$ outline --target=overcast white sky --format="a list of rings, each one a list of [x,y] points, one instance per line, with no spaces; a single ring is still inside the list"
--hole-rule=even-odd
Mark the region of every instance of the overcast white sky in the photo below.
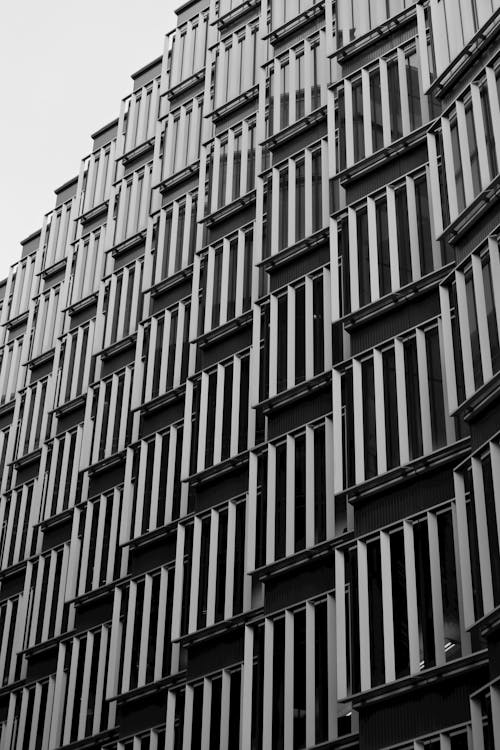
[[[0,279],[6,277],[10,265],[20,257],[20,242],[41,226],[44,214],[54,207],[54,190],[78,173],[81,158],[89,153],[91,148],[90,134],[118,116],[121,99],[131,92],[131,74],[162,53],[165,34],[175,26],[174,9],[182,5],[184,0],[21,0],[0,0],[0,79],[1,93],[0,116]]]

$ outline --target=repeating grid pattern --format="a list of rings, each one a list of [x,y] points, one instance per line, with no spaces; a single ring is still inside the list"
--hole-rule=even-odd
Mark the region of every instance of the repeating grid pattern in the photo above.
[[[497,652],[500,599],[500,225],[499,221],[500,107],[500,0],[194,0],[178,9],[178,27],[166,36],[164,54],[133,75],[133,91],[122,103],[117,120],[98,130],[77,176],[56,191],[56,206],[22,245],[22,256],[0,288],[0,750],[54,750],[61,747],[119,750],[287,750],[369,747],[375,750],[491,750],[500,747],[500,675]]]

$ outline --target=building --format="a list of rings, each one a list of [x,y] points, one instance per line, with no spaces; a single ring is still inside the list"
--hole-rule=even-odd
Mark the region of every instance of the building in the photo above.
[[[114,750],[289,750],[297,749],[490,750],[500,747],[500,1],[488,0],[192,0],[178,10],[178,27],[167,36],[164,54],[136,73],[117,120],[98,130],[78,175],[56,191],[56,207],[22,244],[22,256],[2,286],[0,390],[0,749],[45,750],[62,747]]]

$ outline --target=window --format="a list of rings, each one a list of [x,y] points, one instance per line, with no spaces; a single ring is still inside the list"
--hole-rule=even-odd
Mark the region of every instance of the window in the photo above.
[[[466,207],[470,205],[498,173],[498,138],[492,125],[497,95],[493,83],[495,72],[494,66],[488,66],[478,73],[474,81],[448,109],[443,117],[432,129],[430,137],[434,143],[433,160],[440,157],[440,162],[432,164],[434,177],[433,192],[437,198],[436,209],[441,204],[441,216],[439,216],[439,225],[445,227],[456,220]]]
[[[169,691],[167,707],[166,738],[165,747],[178,750],[188,746],[194,750],[201,750],[205,746],[211,750],[217,750],[225,737],[231,747],[238,747],[241,720],[240,716],[241,712],[243,683],[243,666],[234,665],[188,684],[184,687]],[[138,745],[133,745],[135,750]]]
[[[454,508],[445,502],[439,509],[406,520],[360,540],[352,547],[340,553],[340,582],[349,592],[345,615],[340,607],[337,622],[337,637],[350,639],[351,646],[352,684],[344,686],[345,698],[351,692],[363,691],[459,658],[466,653],[467,645],[460,640],[464,625],[464,613],[459,604],[457,574],[457,552],[458,536],[454,526]],[[349,654],[340,657],[348,663]]]
[[[198,439],[192,441],[192,449],[191,472],[199,472],[215,464],[237,455],[248,448],[249,415],[249,354],[237,354],[230,360],[219,364],[216,369],[207,372],[203,372],[195,387],[195,405],[200,404],[193,411]]]
[[[61,684],[56,687],[61,691],[62,705],[54,709],[60,714],[60,728],[54,734],[56,744],[68,744],[94,734],[97,734],[113,725],[112,710],[104,698],[105,672],[109,656],[109,626],[104,625],[62,643],[60,647],[66,667]],[[94,687],[83,700],[75,699],[75,686],[81,686],[87,682]]]
[[[209,162],[209,174],[208,211],[212,213],[254,189],[255,183],[255,119],[252,117],[231,129],[216,139],[212,145],[208,156]]]
[[[80,486],[79,471],[83,432],[83,424],[78,426],[55,438],[42,455],[43,461],[41,468],[41,474],[44,478],[43,490],[44,510],[43,515],[45,519],[55,516],[78,503]]]
[[[490,235],[486,244],[479,246],[456,270],[452,281],[442,288],[442,300],[443,319],[450,341],[450,355],[454,360],[454,381],[448,387],[450,403],[456,406],[470,397],[499,370],[499,303],[492,277],[492,270],[498,262],[498,239]]]
[[[36,513],[36,505],[33,500],[35,485],[32,481],[31,483],[20,486],[8,494],[3,495],[0,501],[0,550],[2,569],[7,568],[35,554],[38,538],[37,530],[33,528],[37,520]]]
[[[381,296],[385,295],[391,291],[391,268],[389,238],[388,216],[387,207],[387,198],[382,198],[375,202],[376,216],[376,231],[378,254],[378,265],[379,289]]]
[[[93,379],[94,373],[93,345],[94,341],[95,319],[93,319],[68,333],[61,348],[60,359],[61,374],[59,384],[59,405],[75,399],[83,393]]]
[[[464,602],[467,616],[467,626],[471,627],[474,623],[491,612],[498,605],[500,598],[499,538],[497,513],[498,501],[498,488],[494,479],[494,468],[498,462],[500,448],[497,435],[462,464],[455,473],[455,489],[458,529],[461,540],[460,553],[463,576],[471,583]]]
[[[391,140],[396,140],[403,136],[401,104],[401,97],[399,77],[399,67],[397,59],[393,59],[387,62],[388,87],[391,131]]]
[[[20,372],[20,367],[24,336],[19,337],[7,342],[3,348],[0,357],[0,402],[2,405],[12,400],[16,393],[18,386],[22,387],[22,383],[18,383]]]
[[[475,127],[473,118],[472,103],[470,102],[465,109],[465,113],[467,134],[471,167],[472,180],[472,184],[474,195],[477,195],[481,189],[481,182],[479,166],[479,161],[478,148]]]
[[[326,682],[324,665],[328,660],[333,641],[328,636],[328,622],[332,612],[333,597],[328,594],[314,601],[307,601],[303,607],[291,609],[272,617],[266,618],[264,626],[264,643],[263,682],[264,686],[262,738],[262,745],[282,750],[289,748],[298,749],[328,740],[328,723],[333,721],[337,725],[337,712],[332,703],[333,697]],[[287,684],[293,689],[287,690]]]
[[[115,590],[114,616],[110,638],[112,643],[116,643],[116,653],[112,655],[117,661],[117,668],[108,683],[108,694],[123,694],[169,675],[171,671],[172,660],[171,629],[172,631],[174,569],[171,564],[132,579]]]
[[[17,651],[24,647],[24,633],[26,626],[21,620],[23,614],[22,609],[24,594],[22,593],[5,599],[0,605],[0,685],[3,687],[7,684],[15,681],[17,655]]]
[[[197,97],[171,111],[165,118],[162,135],[163,158],[162,171],[162,179],[166,179],[186,168],[190,164],[197,161],[199,157],[202,118],[201,114],[202,106],[202,97]]]
[[[327,418],[306,426],[278,441],[270,443],[266,449],[255,458],[257,462],[255,477],[256,485],[250,488],[251,496],[256,498],[257,516],[257,537],[261,541],[256,553],[256,568],[291,555],[346,531],[345,501],[340,499],[333,501],[328,491],[332,479],[330,466],[324,462],[332,439],[332,420]]]
[[[133,416],[130,410],[131,387],[133,374],[133,367],[126,368],[101,381],[88,391],[87,398],[83,444],[82,465],[89,465],[108,457],[121,450],[130,442]]]
[[[137,330],[137,325],[143,314],[143,276],[144,258],[141,257],[111,275],[107,281],[104,288],[103,313],[105,317],[105,329],[103,345],[106,347],[124,338]]]
[[[283,164],[274,168],[270,176],[268,202],[271,206],[271,212],[268,212],[268,220],[271,224],[268,236],[270,253],[274,253],[293,245],[325,226],[328,207],[325,203],[325,198],[327,174],[324,165],[324,152],[321,144],[307,149],[302,153],[289,159]]]
[[[490,176],[494,175],[498,173],[497,154],[496,156],[495,139],[492,118],[490,101],[486,82],[484,82],[480,89],[480,94],[485,132],[485,136]]]
[[[460,213],[465,207],[465,199],[464,184],[461,160],[459,139],[457,122],[451,124],[451,137],[454,172],[457,195],[458,207]]]
[[[203,67],[205,63],[207,30],[207,13],[200,13],[175,30],[173,35],[171,53],[171,60],[169,84],[172,87],[178,84],[192,75]]]
[[[142,143],[154,137],[157,118],[158,116],[158,107],[160,83],[160,77],[153,81],[132,94],[126,101],[126,105],[124,115],[123,130],[125,138],[124,141],[124,153],[129,152]]]
[[[122,527],[123,540],[128,541],[139,537],[165,525],[178,518],[184,511],[184,496],[180,480],[183,430],[182,424],[178,423],[170,426],[165,430],[143,439],[136,445],[127,449],[125,491],[125,498],[128,516]]]
[[[343,487],[363,482],[392,468],[433,452],[454,438],[453,422],[447,413],[441,365],[445,353],[440,325],[435,323],[424,328],[418,328],[412,333],[354,359],[342,374],[334,375],[334,397],[341,406],[341,411],[336,418],[343,422],[343,444],[338,442],[335,449],[344,468]]]
[[[337,25],[339,37],[339,47],[346,45],[353,40],[361,36],[393,16],[414,4],[416,0],[340,0],[337,9]]]
[[[411,130],[419,128],[422,124],[422,117],[420,97],[419,70],[417,54],[414,50],[405,57],[409,107],[410,125]]]
[[[33,592],[27,621],[31,623],[27,647],[31,646],[59,635],[67,629],[68,612],[61,607],[60,603],[64,597],[68,569],[69,551],[69,545],[66,544],[58,548],[44,553],[37,558],[33,567],[32,578],[34,582]]]
[[[69,200],[53,212],[45,224],[43,232],[43,245],[45,250],[44,267],[47,268],[61,260],[65,255],[67,251],[67,243],[72,241],[73,237],[70,235],[71,219],[73,200]]]
[[[70,295],[71,305],[85,298],[97,290],[104,271],[104,247],[106,230],[104,226],[92,231],[75,243],[72,256],[72,287]]]
[[[315,276],[307,277],[296,285],[290,286],[283,292],[277,295],[272,295],[270,301],[270,323],[268,340],[269,354],[269,396],[273,396],[282,391],[296,386],[329,368],[331,361],[331,344],[329,326],[325,313],[325,307],[329,282],[329,271],[325,269]]]
[[[117,488],[112,492],[90,499],[76,510],[73,522],[76,529],[83,529],[82,536],[76,543],[82,556],[76,558],[76,569],[71,571],[71,578],[73,590],[73,596],[80,596],[86,592],[98,589],[115,580],[126,573],[126,557],[123,550],[119,545],[119,532],[121,520],[123,489]]]
[[[383,147],[383,134],[382,111],[381,91],[380,70],[373,70],[370,75],[370,96],[372,112],[371,118],[372,126],[372,145],[374,150],[377,150]]]
[[[272,22],[272,28],[275,29],[283,25],[293,19],[300,14],[314,6],[319,0],[288,0],[288,4],[284,4],[279,0],[272,0],[271,6]]]
[[[184,301],[154,316],[139,326],[137,356],[134,387],[133,404],[135,408],[156,398],[181,385],[186,380],[188,361],[189,347],[190,301]]]
[[[353,84],[352,89],[352,101],[353,123],[354,153],[354,161],[358,161],[364,158],[365,154],[364,131],[364,118],[363,105],[362,84],[361,80]]]
[[[61,292],[64,288],[62,284],[56,284],[39,295],[36,301],[36,305],[31,338],[31,345],[29,354],[29,358],[34,358],[45,352],[49,351],[54,347],[56,339],[62,333],[63,319],[61,313],[61,309],[64,301],[61,296]]]
[[[429,206],[428,176],[427,167],[423,173],[422,169],[350,206],[345,213],[336,220],[338,236],[337,249],[343,287],[341,299],[341,314],[347,314],[375,302],[380,298],[436,270],[442,263],[443,247],[435,238]]]
[[[217,108],[236,98],[245,91],[256,84],[256,68],[257,64],[255,52],[256,48],[257,24],[253,23],[246,26],[222,41],[215,52],[214,79],[215,86],[214,105]]]
[[[298,45],[291,48],[284,54],[274,60],[267,68],[267,134],[270,136],[291,125],[319,107],[324,103],[324,97],[319,76],[318,59],[323,43],[322,32],[306,39]]]
[[[199,314],[199,331],[200,335],[218,327],[250,310],[251,298],[253,227],[239,230],[236,234],[223,240],[222,245],[217,245],[209,248],[202,261],[200,287],[204,292]]]
[[[131,177],[124,178],[117,186],[114,201],[114,210],[113,214],[114,224],[114,244],[118,244],[145,228],[150,208],[151,192],[152,162],[134,173]]]
[[[245,576],[244,551],[246,508],[244,499],[236,499],[212,510],[201,518],[195,518],[193,524],[192,574],[189,588],[184,589],[187,597],[183,605],[189,612],[188,633],[213,625],[222,620],[231,618],[244,610],[244,591],[248,583]]]
[[[15,445],[15,456],[19,457],[37,450],[42,442],[49,436],[51,424],[50,403],[51,391],[50,386],[53,376],[49,376],[41,379],[26,389],[21,398],[18,426]]]
[[[337,94],[337,111],[339,122],[345,119],[345,123],[339,127],[339,137],[340,153],[337,162],[337,169],[351,166],[422,126],[424,111],[433,117],[436,105],[432,97],[424,95],[420,81],[420,61],[414,43],[407,43],[345,79]]]

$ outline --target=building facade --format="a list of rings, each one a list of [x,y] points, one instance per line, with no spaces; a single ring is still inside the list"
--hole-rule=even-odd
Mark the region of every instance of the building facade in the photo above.
[[[1,287],[0,358],[0,750],[98,749],[109,750],[294,750],[308,749],[494,750],[500,739],[500,1],[486,0],[193,0],[182,5],[162,55],[136,73],[117,120],[98,130],[77,176],[56,191],[56,207],[22,244],[22,257]]]

